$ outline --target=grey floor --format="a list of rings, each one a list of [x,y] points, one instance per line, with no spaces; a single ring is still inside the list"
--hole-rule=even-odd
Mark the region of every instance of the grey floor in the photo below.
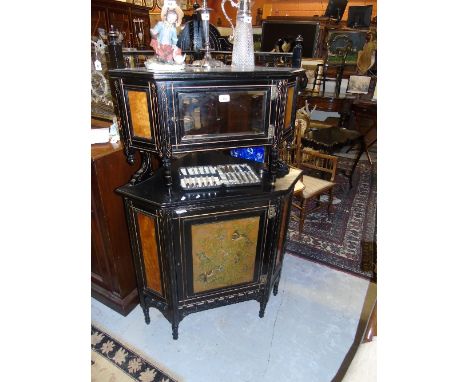
[[[252,301],[236,304],[189,315],[179,325],[179,340],[173,341],[170,323],[155,309],[150,309],[151,324],[146,326],[141,308],[137,307],[125,318],[92,298],[92,323],[136,350],[149,361],[155,363],[179,381],[192,382],[266,382],[273,381],[330,382],[339,369],[355,338],[359,322],[369,315],[369,306],[376,297],[376,285],[360,278],[287,254],[284,261],[283,273],[277,296],[271,296],[263,319],[258,318],[259,302]]]

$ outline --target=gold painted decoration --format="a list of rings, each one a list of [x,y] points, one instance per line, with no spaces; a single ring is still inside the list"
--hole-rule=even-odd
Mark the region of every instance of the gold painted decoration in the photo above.
[[[192,251],[193,273],[193,289],[195,293],[236,285],[253,281],[259,229],[260,217],[252,217],[222,221],[213,223],[197,224],[192,226]]]
[[[133,131],[134,136],[148,139],[152,138],[150,123],[149,113],[148,108],[147,93],[144,91],[140,91],[128,90],[127,94],[130,110],[130,114]]]

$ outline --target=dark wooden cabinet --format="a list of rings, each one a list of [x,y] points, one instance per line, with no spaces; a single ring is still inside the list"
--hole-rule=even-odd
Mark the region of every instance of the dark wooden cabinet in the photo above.
[[[149,307],[156,307],[172,324],[173,339],[177,339],[179,322],[190,313],[248,300],[257,300],[260,304],[259,317],[263,317],[270,293],[276,294],[281,273],[287,227],[294,186],[301,174],[300,170],[291,168],[288,174],[277,171],[279,145],[293,134],[296,99],[304,69],[255,67],[247,71],[229,67],[207,68],[188,66],[181,70],[113,69],[109,71],[121,123],[120,129],[129,163],[133,161],[136,151],[142,154],[142,165],[129,183],[117,189],[125,201],[140,300],[146,322],[150,323]],[[220,187],[205,178],[197,179],[197,185],[211,187],[205,190],[186,187],[180,184],[179,170],[182,175],[189,166],[199,166],[205,169],[188,174],[209,174],[208,165],[223,168],[239,168],[246,160],[225,154],[230,148],[264,146],[266,163],[249,162],[257,181],[234,182],[234,175]],[[161,158],[162,167],[155,172],[150,164],[151,153]]]
[[[127,163],[120,143],[115,145],[109,144],[96,144],[91,146],[91,243],[91,270],[92,296],[123,315],[127,315],[138,303],[138,295],[136,285],[135,275],[127,226],[122,198],[115,193],[115,189],[128,181],[136,169]]]
[[[98,28],[102,28],[107,32],[109,32],[111,25],[122,33],[124,37],[123,43],[123,47],[149,47],[150,39],[150,27],[149,8],[128,3],[110,0],[93,0],[91,4],[91,36],[98,36]],[[137,35],[138,34],[137,25],[134,21],[135,19],[143,20],[143,29],[144,41],[143,46],[140,46]]]
[[[100,5],[96,2],[92,2],[91,11],[91,36],[98,36],[98,30],[103,28],[106,32],[109,30],[109,26],[107,14],[107,9],[104,5]]]
[[[277,179],[273,187],[267,173],[263,171],[262,184],[228,189],[208,190],[204,192],[185,192],[178,183],[169,189],[164,185],[164,172],[161,168],[151,178],[135,185],[128,184],[117,189],[125,201],[141,304],[146,322],[150,323],[149,308],[154,306],[171,322],[174,340],[178,338],[178,323],[189,314],[208,309],[249,300],[257,300],[260,304],[259,316],[263,317],[271,292],[276,295],[280,279],[286,234],[294,185],[302,173],[297,169],[291,169],[287,176]],[[245,163],[244,159],[234,158],[218,152],[188,154],[174,162],[172,168],[173,177],[177,178],[178,168],[195,164],[207,164],[211,165]],[[262,164],[250,162],[258,173],[262,173]]]

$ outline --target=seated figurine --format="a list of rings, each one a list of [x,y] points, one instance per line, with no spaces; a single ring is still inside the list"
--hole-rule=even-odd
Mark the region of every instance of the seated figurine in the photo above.
[[[150,30],[152,38],[150,45],[154,49],[157,60],[166,63],[174,63],[179,64],[183,63],[185,58],[182,54],[181,49],[177,47],[177,27],[181,24],[183,16],[183,12],[175,1],[168,1],[166,0],[161,12],[161,20]]]

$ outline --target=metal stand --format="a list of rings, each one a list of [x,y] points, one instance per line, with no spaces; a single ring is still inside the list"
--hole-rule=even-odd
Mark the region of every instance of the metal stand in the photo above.
[[[206,0],[203,0],[203,6],[197,9],[196,8],[196,12],[200,13],[202,22],[203,33],[204,39],[204,48],[200,50],[205,51],[205,56],[201,62],[201,66],[206,68],[210,68],[219,67],[225,66],[224,63],[211,57],[211,50],[209,40],[209,36],[210,12],[214,9],[208,8]]]

